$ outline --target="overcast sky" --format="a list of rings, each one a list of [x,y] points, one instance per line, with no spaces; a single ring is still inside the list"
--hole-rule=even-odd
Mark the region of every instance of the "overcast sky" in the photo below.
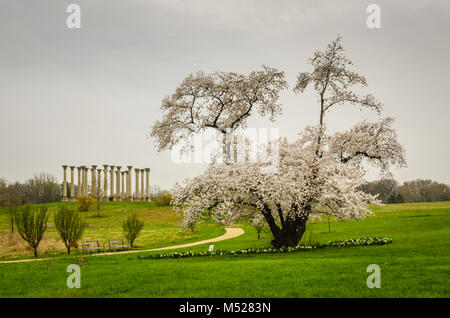
[[[366,1],[232,0],[204,1],[200,0],[48,1],[1,0],[0,6],[0,176],[10,181],[23,181],[36,173],[47,172],[62,180],[62,164],[77,165],[108,164],[151,168],[151,184],[167,188],[189,176],[195,176],[205,168],[204,164],[175,164],[169,152],[157,153],[152,141],[147,135],[154,121],[162,116],[159,110],[163,96],[171,93],[187,74],[198,71],[229,71],[248,73],[264,64],[284,70],[291,88],[282,94],[283,113],[274,124],[253,115],[250,127],[279,127],[281,135],[293,140],[305,126],[317,123],[319,109],[311,92],[296,96],[292,91],[297,73],[311,70],[307,60],[315,50],[324,48],[338,33],[342,35],[347,55],[354,63],[356,70],[367,77],[370,92],[384,104],[384,116],[394,116],[399,139],[406,149],[408,168],[393,171],[395,179],[402,181],[425,177],[450,184],[449,107],[450,82],[448,76],[450,69],[450,1]],[[344,105],[327,114],[326,123],[331,131],[346,129],[363,119],[376,120],[374,114]],[[66,6],[75,2],[81,6],[81,29],[68,29],[66,25]],[[372,2],[381,6],[381,29],[369,29],[366,25],[366,8]],[[370,171],[368,179],[377,178],[377,172]]]

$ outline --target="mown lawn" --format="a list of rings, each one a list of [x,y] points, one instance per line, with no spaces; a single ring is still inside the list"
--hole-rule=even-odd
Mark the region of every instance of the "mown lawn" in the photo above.
[[[341,240],[366,236],[386,236],[394,239],[392,244],[380,246],[337,248],[328,247],[286,254],[198,257],[179,259],[154,259],[138,260],[136,254],[108,256],[68,257],[40,262],[13,264],[0,264],[0,297],[7,297],[449,297],[450,283],[450,201],[437,203],[400,204],[374,208],[376,215],[362,221],[332,222],[330,234],[327,223],[315,223],[310,225],[306,238],[324,244],[331,240]],[[255,231],[249,226],[241,226],[247,231],[242,237],[215,243],[215,249],[230,250],[241,248],[269,246],[270,235],[264,232],[261,240],[257,240]],[[66,267],[70,264],[81,264],[81,289],[70,289],[66,287]],[[381,269],[381,289],[370,289],[365,285],[368,274],[365,270],[369,264],[378,264]],[[185,249],[193,251],[207,250],[208,245]],[[144,251],[141,255],[151,254]]]

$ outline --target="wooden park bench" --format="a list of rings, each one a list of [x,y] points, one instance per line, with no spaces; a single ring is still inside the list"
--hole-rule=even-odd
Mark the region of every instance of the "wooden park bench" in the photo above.
[[[129,249],[129,245],[125,243],[123,239],[113,239],[108,241],[109,245],[109,250],[126,249],[124,248]]]
[[[90,241],[83,241],[81,242],[82,246],[82,252],[87,252],[88,254],[90,250],[95,250],[99,252],[105,250],[105,248],[104,244],[100,244],[98,240],[92,240]]]

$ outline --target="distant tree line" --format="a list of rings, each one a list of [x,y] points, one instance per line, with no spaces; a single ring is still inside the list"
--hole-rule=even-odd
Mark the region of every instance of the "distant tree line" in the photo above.
[[[421,202],[448,201],[450,200],[450,189],[449,185],[430,180],[419,179],[405,182],[401,185],[396,180],[390,179],[375,180],[377,181],[368,182],[359,188],[363,191],[375,195],[384,203],[398,203]]]
[[[46,173],[43,173],[36,175],[32,178],[27,180],[23,183],[18,182],[12,183],[8,183],[4,178],[0,178],[0,206],[16,206],[24,204],[34,204],[56,202],[60,202],[62,195],[62,184],[58,183],[56,177]]]

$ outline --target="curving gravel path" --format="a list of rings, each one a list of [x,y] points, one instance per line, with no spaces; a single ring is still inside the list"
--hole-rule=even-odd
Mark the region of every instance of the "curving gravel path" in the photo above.
[[[92,254],[94,256],[108,255],[123,254],[131,253],[146,252],[154,251],[167,250],[183,248],[199,245],[216,242],[225,240],[237,237],[245,233],[245,231],[241,228],[225,228],[226,233],[218,237],[210,239],[195,242],[184,244],[165,247],[151,249],[141,250],[120,251],[118,252],[107,252]]]

